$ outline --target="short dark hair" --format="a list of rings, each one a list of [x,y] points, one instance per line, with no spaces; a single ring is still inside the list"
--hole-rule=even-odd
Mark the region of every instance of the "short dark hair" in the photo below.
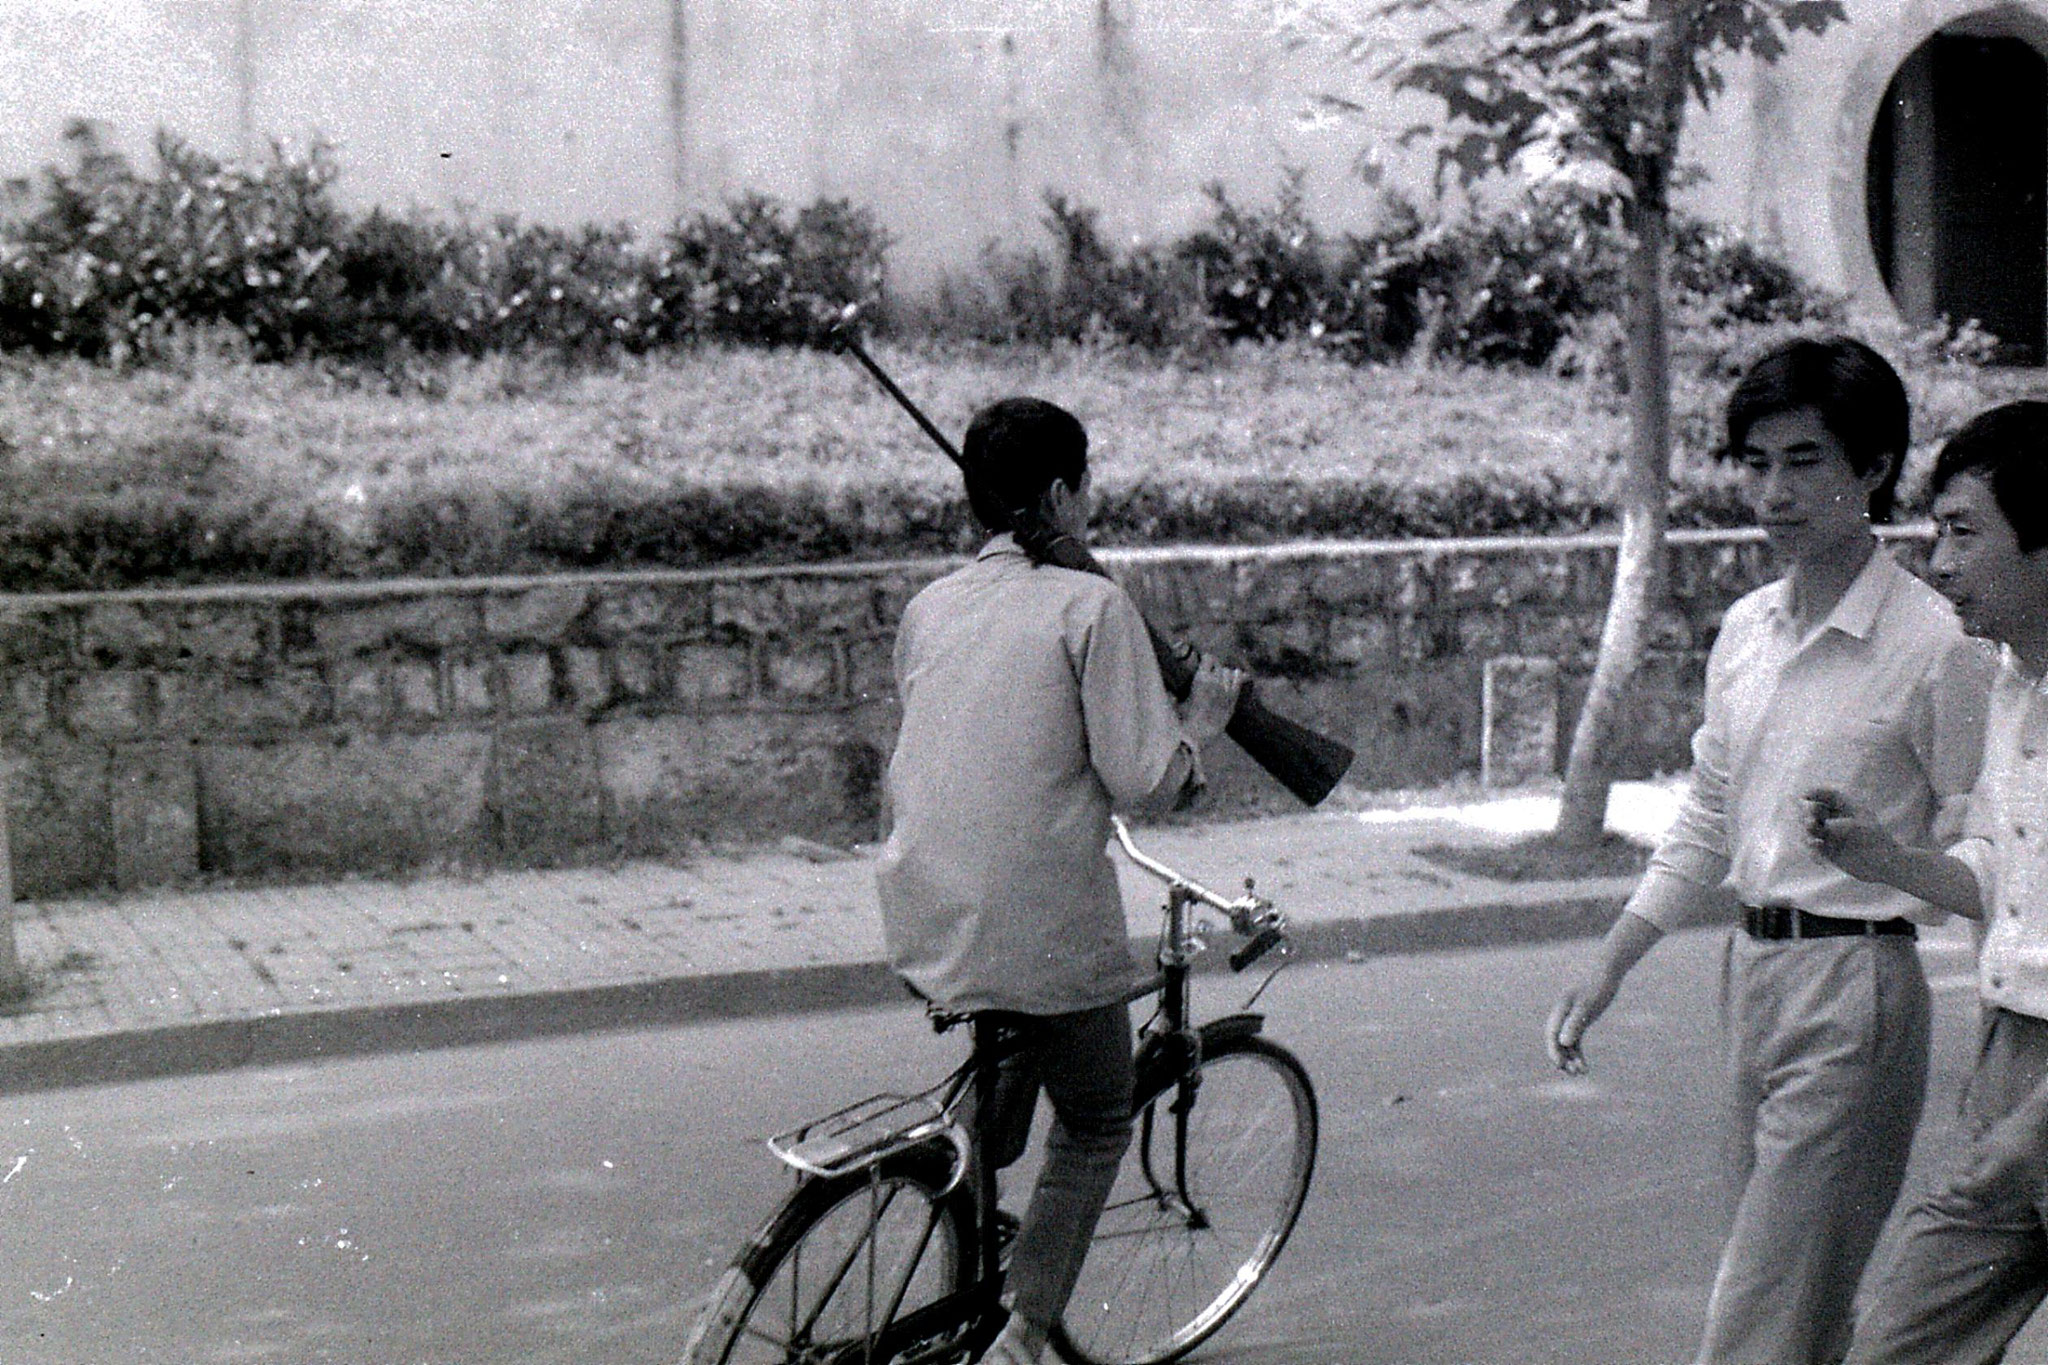
[[[1887,475],[1870,494],[1868,508],[1872,520],[1888,522],[1894,509],[1896,488],[1910,441],[1910,409],[1904,386],[1894,367],[1868,345],[1846,337],[1800,338],[1773,347],[1748,366],[1729,398],[1726,417],[1727,440],[1723,455],[1739,458],[1751,427],[1763,419],[1804,408],[1814,408],[1825,426],[1842,444],[1853,471],[1861,476],[1885,463]]]
[[[983,408],[969,423],[962,445],[963,476],[970,506],[977,520],[992,533],[1015,529],[1016,514],[1031,512],[1056,480],[1077,491],[1086,473],[1088,437],[1079,419],[1053,403],[1034,397],[1009,397]]]
[[[1973,418],[1947,440],[1939,452],[1929,478],[1929,499],[1937,497],[1954,478],[1967,474],[1983,477],[1988,482],[1999,510],[2011,526],[2020,550],[2030,553],[2048,544],[2048,401],[2020,400],[1994,407]]]

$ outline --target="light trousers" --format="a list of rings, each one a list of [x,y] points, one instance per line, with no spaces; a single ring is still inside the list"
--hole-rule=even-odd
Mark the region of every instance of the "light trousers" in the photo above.
[[[998,1170],[1021,1156],[1040,1088],[1054,1111],[1045,1160],[1013,1246],[1006,1287],[1012,1312],[1045,1329],[1061,1317],[1075,1286],[1132,1131],[1133,1035],[1128,1004],[1118,1004],[1051,1017],[1000,1013],[1001,1022],[1022,1032],[1026,1045],[1004,1064],[982,1122],[991,1147],[987,1157]]]
[[[1860,1365],[1997,1362],[2048,1291],[2048,1232],[2043,1229],[2048,1196],[2048,1133],[2034,1132],[2026,1149],[1994,1158],[1981,1144],[1984,1134],[2048,1076],[2048,1021],[1992,1007],[1987,1011],[1979,1059],[1963,1099],[1959,1139],[1933,1192],[1907,1212],[1895,1254],[1878,1277],[1849,1357]]]
[[[1728,1139],[1734,1208],[1710,1301],[1699,1365],[1835,1365],[1848,1347],[1856,1286],[1902,1184],[1924,1096],[1930,1032],[1930,997],[1914,941],[1905,935],[1760,941],[1733,929],[1724,962],[1721,1004],[1731,1101]]]

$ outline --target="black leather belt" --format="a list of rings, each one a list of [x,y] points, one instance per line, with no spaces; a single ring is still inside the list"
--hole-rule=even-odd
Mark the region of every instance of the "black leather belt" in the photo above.
[[[1844,936],[1917,936],[1916,926],[1911,920],[1896,918],[1879,921],[1823,916],[1790,906],[1755,906],[1743,905],[1742,909],[1744,930],[1753,937],[1768,940],[1799,939]]]

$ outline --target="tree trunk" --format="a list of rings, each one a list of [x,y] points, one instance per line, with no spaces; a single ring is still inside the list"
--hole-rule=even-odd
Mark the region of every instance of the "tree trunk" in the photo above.
[[[8,836],[9,769],[5,756],[0,754],[0,1002],[17,998],[26,988],[18,957],[14,924],[12,868]]]
[[[1626,703],[1646,650],[1653,617],[1665,594],[1665,537],[1669,454],[1670,388],[1663,297],[1668,211],[1660,202],[1636,202],[1628,209],[1634,242],[1628,260],[1626,339],[1631,434],[1619,508],[1622,530],[1615,577],[1591,684],[1573,734],[1555,838],[1560,843],[1585,847],[1598,841],[1604,830],[1611,780],[1611,739],[1624,721]]]

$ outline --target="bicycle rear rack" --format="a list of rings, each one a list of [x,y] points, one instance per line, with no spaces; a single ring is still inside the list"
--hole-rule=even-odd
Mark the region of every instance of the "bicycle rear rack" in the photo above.
[[[829,1178],[865,1170],[894,1154],[938,1140],[951,1147],[952,1163],[945,1189],[949,1191],[963,1178],[968,1164],[970,1140],[961,1123],[939,1098],[939,1088],[913,1095],[886,1092],[864,1099],[766,1140],[775,1157],[803,1174]]]

